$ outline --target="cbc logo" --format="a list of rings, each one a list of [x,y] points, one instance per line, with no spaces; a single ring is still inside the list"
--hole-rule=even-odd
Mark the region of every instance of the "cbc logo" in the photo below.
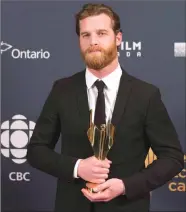
[[[9,175],[9,179],[12,181],[30,181],[30,178],[29,180],[28,175],[30,175],[30,173],[28,172],[23,173],[19,172],[11,172]]]
[[[33,121],[28,121],[26,117],[22,115],[14,115],[11,120],[8,120],[2,123],[1,128],[1,142],[2,146],[1,151],[2,155],[7,158],[11,158],[12,161],[17,164],[22,164],[27,161],[26,160],[25,155],[26,157],[27,151],[26,147],[32,135],[35,124]]]

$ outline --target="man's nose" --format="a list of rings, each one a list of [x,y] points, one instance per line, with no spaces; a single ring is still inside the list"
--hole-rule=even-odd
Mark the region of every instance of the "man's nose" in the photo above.
[[[97,45],[98,43],[98,41],[97,36],[93,35],[90,37],[90,44],[93,45]]]

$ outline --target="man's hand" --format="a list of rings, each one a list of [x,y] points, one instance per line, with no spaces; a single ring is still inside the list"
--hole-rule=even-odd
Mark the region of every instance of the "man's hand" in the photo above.
[[[86,181],[94,183],[102,183],[106,181],[104,180],[108,178],[108,176],[109,170],[111,162],[107,159],[103,160],[99,160],[95,157],[93,156],[86,159],[81,160],[78,166],[77,173],[78,177],[80,177]]]
[[[101,202],[99,201],[107,202],[111,200],[120,195],[126,194],[125,193],[125,188],[124,184],[122,180],[115,178],[113,178],[106,181],[106,182],[101,184],[94,188],[94,191],[98,193],[91,193],[85,189],[83,189],[81,190],[84,195],[92,202]]]

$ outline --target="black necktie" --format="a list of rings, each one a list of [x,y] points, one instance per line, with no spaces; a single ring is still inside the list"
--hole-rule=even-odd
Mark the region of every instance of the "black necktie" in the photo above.
[[[95,111],[94,124],[98,127],[100,127],[101,124],[105,124],[106,123],[105,112],[105,99],[104,95],[103,90],[105,86],[104,82],[102,81],[97,80],[95,83],[96,88],[97,86],[98,91],[98,95],[96,103]]]

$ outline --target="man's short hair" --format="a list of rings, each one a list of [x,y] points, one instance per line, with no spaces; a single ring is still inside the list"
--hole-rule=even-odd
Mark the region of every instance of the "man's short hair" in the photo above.
[[[95,4],[89,3],[84,5],[83,5],[82,9],[75,15],[76,21],[76,32],[79,37],[80,33],[80,28],[79,24],[80,20],[82,20],[88,17],[93,16],[99,15],[101,14],[105,14],[109,16],[111,18],[112,22],[112,28],[115,34],[116,34],[121,31],[120,26],[120,19],[118,15],[112,10],[112,8],[104,4]]]

